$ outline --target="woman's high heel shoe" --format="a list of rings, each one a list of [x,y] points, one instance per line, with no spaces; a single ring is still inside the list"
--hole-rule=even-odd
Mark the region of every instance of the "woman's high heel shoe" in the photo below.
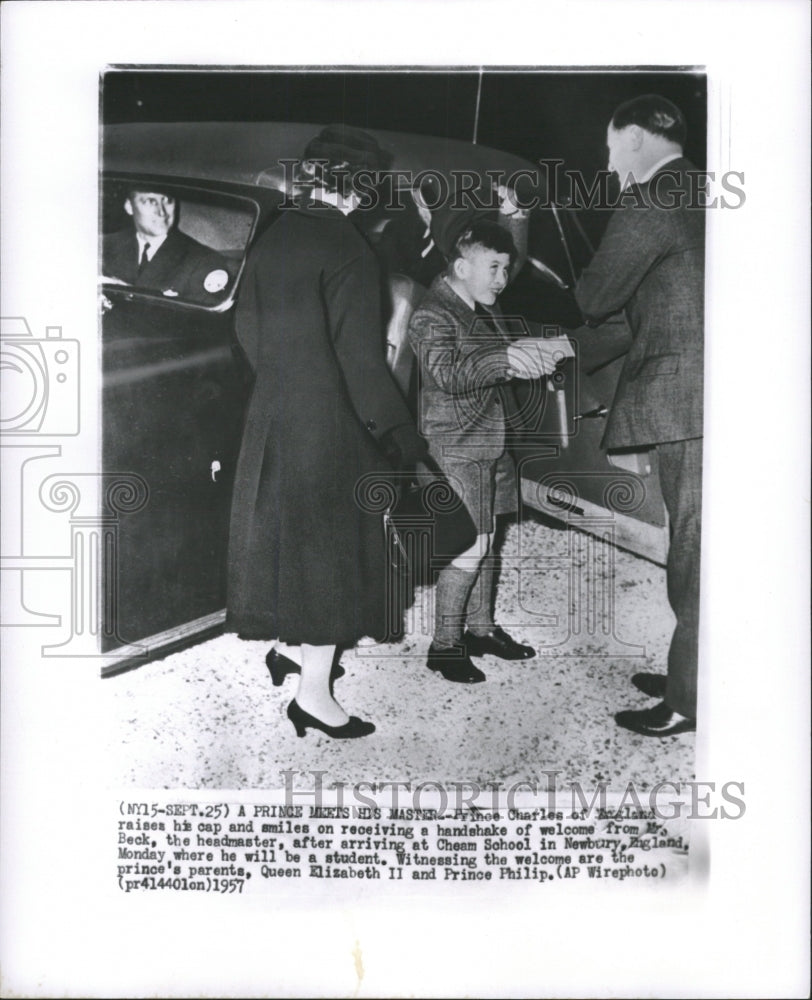
[[[316,729],[335,739],[350,739],[364,737],[374,732],[376,727],[371,723],[354,716],[350,717],[348,722],[338,727],[329,726],[317,718],[304,711],[294,699],[287,706],[287,714],[296,731],[298,737],[304,737],[308,728]]]
[[[266,656],[266,663],[274,686],[281,686],[288,674],[301,674],[301,666],[277,651],[274,646]],[[343,676],[345,672],[343,667],[336,663],[333,667],[331,673],[331,681]]]

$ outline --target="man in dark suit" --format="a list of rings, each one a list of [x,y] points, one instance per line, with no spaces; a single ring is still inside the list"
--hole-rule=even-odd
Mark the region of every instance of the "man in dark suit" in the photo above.
[[[620,206],[614,212],[597,253],[577,283],[576,299],[591,326],[624,309],[633,335],[602,444],[607,449],[656,447],[662,491],[670,520],[670,544],[667,566],[668,597],[677,620],[669,651],[667,675],[637,674],[632,683],[651,696],[663,699],[650,709],[617,713],[617,724],[644,735],[665,736],[695,729],[697,677],[702,453],[704,275],[704,215],[689,174],[694,168],[682,155],[686,131],[684,116],[674,104],[659,95],[645,95],[619,106],[608,127],[609,168],[619,176],[622,188]]]
[[[128,193],[124,205],[125,212],[132,218],[133,226],[104,237],[102,251],[103,272],[106,278],[115,278],[137,287],[159,291],[167,297],[183,299],[210,306],[222,301],[233,279],[234,263],[179,230],[177,200],[169,191],[132,189]]]

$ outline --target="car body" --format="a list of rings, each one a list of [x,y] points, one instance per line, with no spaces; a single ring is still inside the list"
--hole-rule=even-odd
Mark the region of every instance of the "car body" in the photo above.
[[[214,634],[223,627],[230,492],[251,380],[233,338],[233,316],[245,257],[256,239],[282,212],[290,191],[286,162],[296,160],[319,126],[306,123],[212,123],[113,124],[103,133],[101,202],[102,260],[107,236],[128,223],[122,211],[129,190],[161,190],[177,201],[180,229],[222,260],[202,280],[220,286],[217,294],[185,299],[170,287],[139,287],[108,274],[101,275],[103,370],[103,471],[107,477],[139,482],[145,501],[117,520],[114,556],[104,560],[101,641],[111,673]],[[665,519],[655,473],[646,454],[608,456],[599,448],[605,415],[612,401],[627,330],[622,322],[598,334],[583,328],[571,289],[591,250],[574,213],[543,200],[531,214],[528,264],[504,296],[504,308],[546,328],[576,329],[577,358],[543,394],[532,431],[517,431],[512,442],[520,468],[524,504],[546,515],[593,532],[652,559],[664,560]],[[392,154],[392,172],[467,171],[487,182],[521,172],[525,183],[534,165],[512,154],[456,140],[373,130],[381,146]],[[396,378],[407,393],[412,363],[403,347],[408,316],[421,294],[408,280],[392,278],[393,306],[388,335]]]

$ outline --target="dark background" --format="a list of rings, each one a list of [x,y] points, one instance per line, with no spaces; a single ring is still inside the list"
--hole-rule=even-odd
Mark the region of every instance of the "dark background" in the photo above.
[[[199,71],[113,70],[105,74],[102,90],[102,119],[104,123],[218,120],[328,122],[345,122],[359,127],[420,133],[472,141],[479,79],[478,70],[408,71],[307,70],[301,71]],[[689,122],[686,155],[702,170],[706,161],[706,75],[700,71],[674,70],[563,71],[487,70],[482,75],[478,143],[511,152],[533,161],[541,157],[563,159],[565,168],[581,170],[588,177],[606,166],[605,131],[615,106],[632,97],[656,91],[676,102]]]

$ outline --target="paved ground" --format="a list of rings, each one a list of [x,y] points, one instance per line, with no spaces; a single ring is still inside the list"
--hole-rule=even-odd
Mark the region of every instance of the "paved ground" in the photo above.
[[[480,661],[488,682],[470,687],[448,683],[425,668],[432,589],[421,590],[408,617],[407,639],[397,646],[361,646],[343,654],[346,675],[336,683],[336,693],[349,712],[375,721],[377,733],[359,741],[334,741],[311,730],[298,740],[284,712],[296,689],[297,679],[290,676],[280,688],[272,687],[264,662],[268,643],[245,642],[230,634],[103,682],[105,714],[110,724],[110,763],[119,780],[145,788],[281,788],[281,770],[326,770],[324,781],[499,781],[539,780],[542,769],[557,769],[561,785],[577,781],[589,788],[602,781],[622,790],[629,779],[646,788],[661,780],[685,781],[693,777],[694,737],[688,734],[655,741],[616,728],[611,715],[617,709],[651,704],[628,683],[636,670],[662,671],[673,621],[665,596],[664,569],[583,535],[529,520],[509,528],[504,549],[507,565],[498,588],[498,616],[514,635],[540,649],[536,659],[514,664],[488,657]]]

